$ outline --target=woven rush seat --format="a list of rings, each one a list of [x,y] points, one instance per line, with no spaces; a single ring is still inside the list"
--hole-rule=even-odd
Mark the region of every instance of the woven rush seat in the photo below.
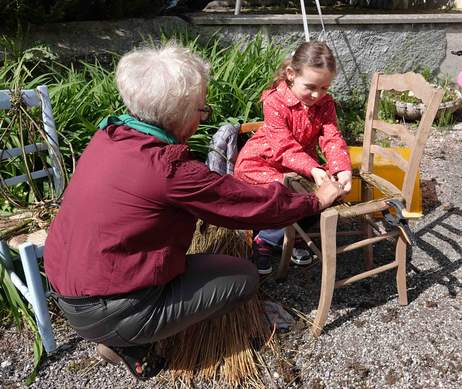
[[[392,184],[384,180],[375,174],[354,172],[356,177],[358,178],[371,189],[377,189],[383,194],[380,198],[364,202],[345,202],[341,200],[338,201],[331,207],[337,211],[340,218],[352,218],[360,216],[366,213],[382,211],[389,208],[385,201],[392,200],[398,200],[402,201],[403,197],[399,189]],[[299,193],[308,192],[313,192],[317,187],[315,183],[301,176],[297,175],[287,177],[286,181],[286,185]]]

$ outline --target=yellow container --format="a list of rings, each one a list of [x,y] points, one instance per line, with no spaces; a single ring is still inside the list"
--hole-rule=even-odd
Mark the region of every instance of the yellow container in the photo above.
[[[374,166],[373,173],[386,179],[397,187],[401,189],[404,177],[404,172],[400,169],[392,164],[389,159],[376,155],[374,156]],[[422,196],[420,188],[420,176],[418,172],[416,179],[410,211],[418,216],[422,216]],[[362,147],[348,147],[353,169],[360,169],[361,163]],[[352,189],[345,201],[357,202],[361,200],[360,180],[357,178],[353,178]],[[402,157],[407,160],[409,159],[410,151],[408,148],[400,147],[395,147],[391,149],[401,154]],[[374,199],[379,199],[384,195],[379,191],[374,189]]]

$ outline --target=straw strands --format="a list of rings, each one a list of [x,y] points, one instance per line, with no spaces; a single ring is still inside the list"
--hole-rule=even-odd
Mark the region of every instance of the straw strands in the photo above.
[[[208,224],[199,219],[188,253],[189,254],[201,253],[218,254],[222,254],[234,256],[242,258],[248,258],[251,256],[252,236],[252,231],[232,230]]]
[[[167,350],[168,367],[171,381],[189,387],[195,382],[207,382],[214,386],[225,387],[235,387],[264,388],[265,386],[261,378],[262,372],[266,367],[259,350],[266,346],[271,351],[275,346],[272,329],[264,318],[262,307],[257,296],[235,310],[215,319],[202,322],[173,337],[166,340],[162,347]],[[251,250],[250,242],[251,234],[206,224],[199,220],[189,253],[217,253],[241,257],[249,257]]]

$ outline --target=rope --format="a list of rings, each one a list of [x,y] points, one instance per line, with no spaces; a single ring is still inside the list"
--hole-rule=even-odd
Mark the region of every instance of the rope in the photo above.
[[[323,18],[321,9],[319,0],[315,0],[318,13],[318,15],[319,15],[322,28],[322,31],[319,37],[319,40],[324,41],[326,34]]]
[[[304,0],[300,0],[300,2],[302,14],[303,25],[305,34],[305,41],[308,42],[310,41],[310,35],[307,20],[306,12],[305,7]]]
[[[310,34],[308,25],[306,12],[304,0],[300,0],[302,15],[303,24],[305,36],[305,41],[308,42],[310,41]],[[326,35],[325,27],[324,23],[320,4],[319,0],[315,0],[316,5],[322,28],[322,31],[319,36],[319,40],[324,40]]]

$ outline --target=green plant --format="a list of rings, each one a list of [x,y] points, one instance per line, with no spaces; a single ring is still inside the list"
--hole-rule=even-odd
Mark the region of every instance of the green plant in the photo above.
[[[378,115],[379,119],[389,122],[393,123],[395,121],[396,113],[396,106],[395,102],[391,97],[384,94],[381,99],[380,102]]]
[[[8,158],[1,158],[0,163],[0,180],[24,174],[28,179],[25,183],[10,187],[6,186],[0,186],[0,194],[2,199],[1,208],[5,211],[12,206],[25,208],[31,203],[57,200],[50,184],[51,176],[39,182],[32,179],[31,172],[50,167],[50,162],[45,153],[39,151],[31,154],[24,152],[25,145],[42,143],[49,144],[49,140],[43,130],[41,112],[37,109],[28,109],[24,103],[21,89],[31,89],[46,81],[49,75],[46,73],[35,77],[35,72],[53,56],[45,48],[40,47],[27,50],[11,64],[5,58],[5,65],[0,74],[0,86],[10,89],[11,99],[11,108],[0,112],[0,141],[3,148],[18,148],[24,151],[19,156]],[[64,177],[66,171],[63,161],[56,159]]]
[[[361,143],[361,135],[364,130],[364,122],[366,106],[366,96],[355,89],[348,100],[341,100],[337,101],[337,115],[339,128],[348,145],[355,145]]]
[[[436,118],[436,126],[440,128],[444,128],[454,123],[454,121],[455,121],[453,112],[449,110],[443,110]]]

